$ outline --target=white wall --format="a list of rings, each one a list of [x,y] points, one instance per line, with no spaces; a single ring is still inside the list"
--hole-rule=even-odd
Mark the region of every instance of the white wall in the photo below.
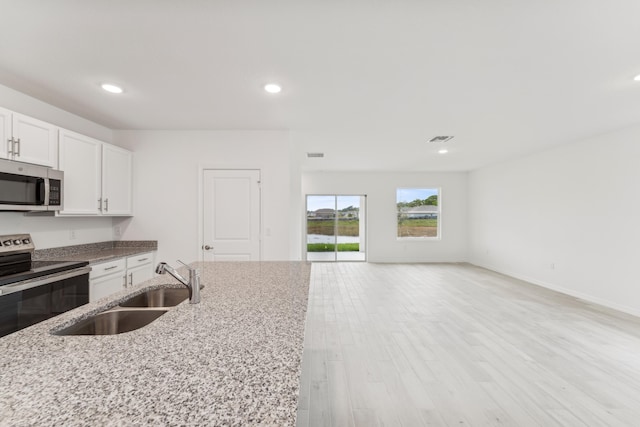
[[[112,240],[112,218],[69,218],[47,217],[26,217],[23,213],[5,212],[0,212],[0,235],[16,233],[31,233],[37,249],[97,242]],[[68,129],[108,142],[112,141],[112,130],[92,122],[4,86],[0,85],[0,106],[53,124]],[[75,239],[71,239],[71,230],[75,230]]]
[[[640,259],[640,126],[567,145],[524,158],[478,170],[469,174],[469,245],[471,262],[497,271],[640,316],[640,291],[637,266]]]
[[[459,262],[467,260],[467,174],[462,172],[440,173],[368,172],[308,172],[302,174],[302,196],[309,194],[367,194],[367,239],[367,259],[371,262]],[[397,239],[396,188],[412,188],[441,188],[441,240],[410,241]],[[302,231],[302,238],[299,242],[301,252],[304,244],[304,231]],[[301,218],[305,215],[303,203],[299,214]]]
[[[72,131],[98,139],[107,142],[112,142],[113,134],[112,130],[108,128],[73,114],[54,106],[2,85],[0,85],[0,107],[38,119]]]
[[[31,233],[36,249],[44,249],[48,248],[114,240],[112,233],[112,218],[104,218],[90,217],[84,218],[50,217],[29,217],[19,212],[0,212],[0,235],[19,233]],[[72,239],[72,229],[74,238]]]
[[[290,239],[289,224],[291,200],[290,184],[292,179],[290,172],[289,141],[288,132],[276,131],[116,131],[114,137],[115,143],[134,151],[133,165],[134,173],[134,218],[114,221],[121,226],[123,240],[151,239],[158,240],[158,259],[172,264],[177,258],[189,263],[201,258],[198,207],[199,171],[201,167],[228,169],[261,169],[263,260],[289,260]],[[270,228],[270,237],[263,231]]]

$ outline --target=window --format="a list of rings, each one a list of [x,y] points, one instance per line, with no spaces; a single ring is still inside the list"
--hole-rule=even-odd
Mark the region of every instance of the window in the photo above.
[[[431,239],[440,237],[440,210],[439,189],[435,188],[399,188],[397,191],[397,237],[400,239]]]

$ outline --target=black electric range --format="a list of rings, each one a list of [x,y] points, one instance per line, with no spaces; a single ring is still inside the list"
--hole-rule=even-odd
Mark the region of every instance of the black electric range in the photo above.
[[[70,261],[66,262],[56,261],[29,261],[22,264],[22,267],[20,271],[13,273],[5,273],[0,271],[0,287],[6,285],[61,272],[81,267],[87,266],[90,263],[86,262]]]
[[[9,334],[87,303],[89,299],[89,263],[82,261],[33,261],[32,257],[35,247],[29,234],[17,234],[13,235],[0,236],[0,337]]]

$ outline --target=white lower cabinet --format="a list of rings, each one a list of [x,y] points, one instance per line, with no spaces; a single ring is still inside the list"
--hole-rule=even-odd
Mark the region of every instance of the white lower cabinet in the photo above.
[[[155,258],[155,252],[149,252],[94,265],[90,274],[90,287],[89,300],[92,302],[121,290],[139,284],[154,277],[154,267],[153,262]]]
[[[126,262],[127,270],[126,282],[127,286],[133,286],[150,279],[154,276],[154,272],[153,268],[154,252],[137,255],[128,257]]]
[[[119,291],[123,289],[125,285],[126,263],[126,259],[122,258],[113,261],[92,265],[92,269],[90,273],[90,278],[89,301],[92,302]]]

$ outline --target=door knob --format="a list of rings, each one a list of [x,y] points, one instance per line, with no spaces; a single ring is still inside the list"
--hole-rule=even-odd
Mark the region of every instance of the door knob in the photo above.
[[[208,245],[205,245],[201,248],[204,250],[211,250],[215,249],[213,247]]]

